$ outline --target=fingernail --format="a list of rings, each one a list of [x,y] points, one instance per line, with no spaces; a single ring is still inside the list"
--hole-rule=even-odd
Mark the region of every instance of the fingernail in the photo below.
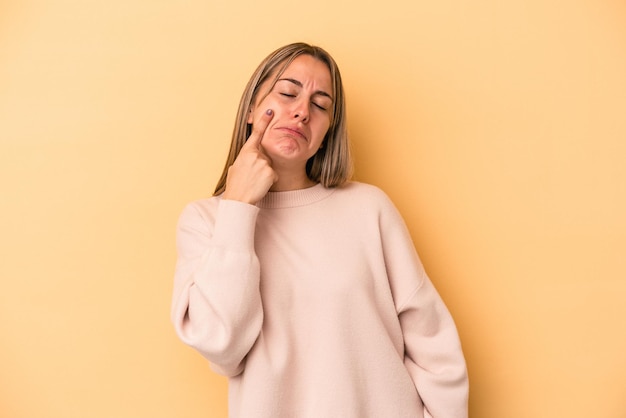
[[[267,108],[266,113],[268,116],[273,114],[273,113],[272,109],[268,109]]]

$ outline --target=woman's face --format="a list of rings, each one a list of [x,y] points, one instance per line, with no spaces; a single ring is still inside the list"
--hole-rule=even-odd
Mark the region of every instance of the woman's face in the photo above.
[[[254,123],[268,108],[273,111],[274,115],[267,128],[262,139],[261,145],[275,167],[287,167],[305,170],[306,163],[319,149],[329,128],[333,101],[331,76],[326,64],[309,55],[301,55],[294,59],[277,81],[271,91],[267,93],[271,80],[264,83],[260,88],[257,101],[253,105],[247,123]]]

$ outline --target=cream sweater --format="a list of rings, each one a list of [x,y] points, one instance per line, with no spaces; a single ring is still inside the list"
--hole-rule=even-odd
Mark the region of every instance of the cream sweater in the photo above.
[[[270,193],[255,206],[214,197],[189,204],[180,217],[177,233],[178,254],[171,316],[178,335],[187,344],[198,350],[218,373],[229,377],[229,416],[239,418],[371,418],[416,417],[455,418],[467,417],[468,383],[465,363],[454,321],[422,267],[402,218],[385,194],[373,186],[353,182],[332,190],[319,185],[299,191]]]

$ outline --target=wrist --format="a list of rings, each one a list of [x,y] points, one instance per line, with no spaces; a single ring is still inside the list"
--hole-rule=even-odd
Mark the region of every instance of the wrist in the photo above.
[[[231,200],[254,205],[258,202],[253,202],[250,198],[245,196],[239,195],[236,193],[229,192],[229,190],[225,190],[223,194],[222,195],[222,199],[227,200]]]

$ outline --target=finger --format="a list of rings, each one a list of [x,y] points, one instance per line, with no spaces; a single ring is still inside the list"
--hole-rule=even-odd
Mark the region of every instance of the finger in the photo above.
[[[250,147],[260,148],[261,141],[268,126],[274,115],[273,111],[271,109],[267,109],[260,117],[260,118],[253,123],[253,128],[250,136],[247,140],[245,146]]]
[[[263,147],[264,146],[259,146],[258,151],[258,156],[266,161],[270,166],[270,168],[273,164],[271,157],[267,153]]]

